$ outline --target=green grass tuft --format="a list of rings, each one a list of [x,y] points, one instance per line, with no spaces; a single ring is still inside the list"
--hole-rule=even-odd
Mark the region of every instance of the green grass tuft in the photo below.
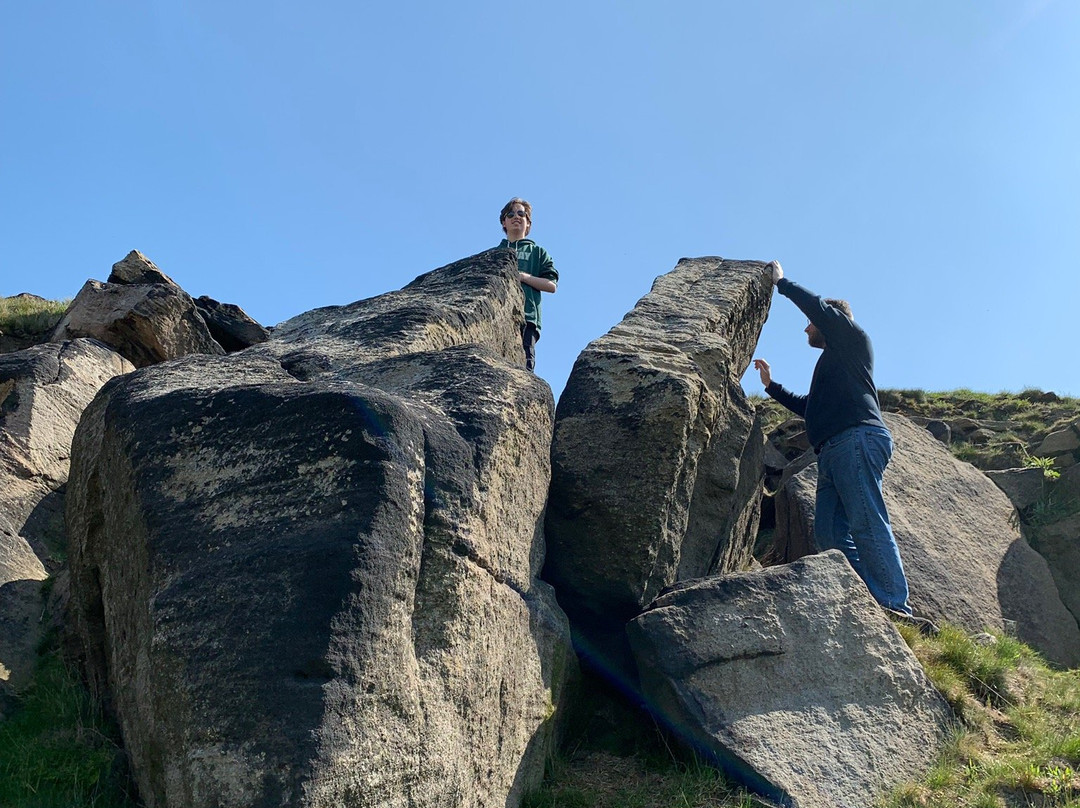
[[[954,627],[944,626],[938,638],[921,637],[917,632],[900,630],[936,687],[944,693],[962,723],[932,769],[920,781],[900,787],[882,803],[887,808],[953,808],[957,806],[1038,806],[1045,808],[1080,805],[1080,671],[1053,670],[1031,649],[1007,635],[984,635],[979,642]]]
[[[63,662],[55,649],[41,658],[32,683],[21,697],[13,714],[0,724],[0,804],[6,808],[69,808],[76,805],[94,808],[131,808],[137,804],[130,797],[118,732],[103,717],[99,709],[75,674]]]
[[[67,300],[51,301],[29,295],[10,297],[0,297],[0,333],[17,336],[40,334],[52,330],[59,322],[71,301]]]

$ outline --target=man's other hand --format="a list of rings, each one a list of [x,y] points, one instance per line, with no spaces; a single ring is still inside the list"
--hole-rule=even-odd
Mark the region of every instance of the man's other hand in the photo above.
[[[774,260],[765,265],[771,270],[772,276],[772,281],[774,285],[781,279],[783,278],[783,270],[781,265],[778,261]]]
[[[771,375],[771,370],[769,365],[764,359],[754,359],[753,362],[754,367],[759,371],[761,381],[763,386],[768,387],[772,380]]]

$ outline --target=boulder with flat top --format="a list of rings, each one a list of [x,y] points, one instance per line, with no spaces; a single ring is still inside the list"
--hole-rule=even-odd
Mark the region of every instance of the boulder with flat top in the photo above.
[[[539,580],[554,405],[549,386],[521,366],[519,330],[523,301],[512,252],[492,251],[429,273],[400,291],[345,306],[308,312],[284,324],[269,341],[228,357],[186,357],[144,369],[105,390],[88,409],[75,439],[67,516],[72,545],[72,587],[90,682],[118,717],[140,796],[149,808],[189,806],[350,806],[508,808],[539,782],[556,738],[558,707],[575,666],[566,620],[549,585]]]

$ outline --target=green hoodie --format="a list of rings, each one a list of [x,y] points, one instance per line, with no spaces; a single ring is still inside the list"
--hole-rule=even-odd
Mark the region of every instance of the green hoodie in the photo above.
[[[505,237],[498,246],[502,248],[515,249],[519,271],[550,280],[557,283],[559,276],[547,251],[528,238],[523,238],[511,244]],[[534,325],[539,332],[541,328],[541,292],[527,285],[522,284],[524,295],[524,311],[525,321]]]

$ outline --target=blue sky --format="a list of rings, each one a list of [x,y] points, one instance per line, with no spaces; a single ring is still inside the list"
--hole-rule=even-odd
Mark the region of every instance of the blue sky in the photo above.
[[[416,275],[494,245],[501,236],[497,211],[513,195],[534,204],[533,237],[550,251],[562,276],[558,292],[546,298],[537,370],[559,394],[581,349],[613,326],[684,255],[781,260],[789,277],[826,296],[846,297],[876,345],[878,386],[995,392],[1036,387],[1080,397],[1076,334],[1080,267],[1080,4],[1066,0],[904,0],[900,2],[515,2],[397,3],[165,0],[5,3],[0,30],[0,296],[26,291],[53,298],[73,297],[87,278],[106,279],[113,263],[138,248],[190,293],[237,304],[268,326],[316,306],[351,302],[401,287]],[[805,391],[817,353],[805,345],[802,316],[778,297],[757,350],[787,387]],[[743,386],[761,392],[753,370]]]

